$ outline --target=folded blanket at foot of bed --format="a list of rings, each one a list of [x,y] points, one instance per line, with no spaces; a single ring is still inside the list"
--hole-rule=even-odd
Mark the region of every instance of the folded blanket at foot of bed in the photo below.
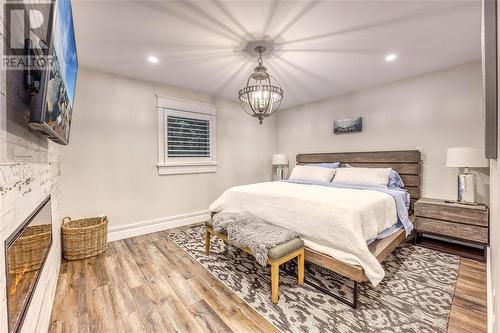
[[[253,216],[239,213],[222,212],[214,215],[213,220],[213,227],[216,232],[227,234],[229,242],[235,246],[241,248],[247,247],[251,250],[259,264],[266,267],[268,260],[268,254],[269,250],[279,245],[299,237],[298,233],[294,231],[273,225],[263,220]]]

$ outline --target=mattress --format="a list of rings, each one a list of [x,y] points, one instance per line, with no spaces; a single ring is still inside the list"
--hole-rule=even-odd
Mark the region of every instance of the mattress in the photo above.
[[[347,263],[362,266],[367,277],[373,285],[377,285],[383,278],[384,272],[379,262],[371,253],[368,248],[367,242],[378,237],[380,233],[397,224],[398,216],[395,198],[389,194],[374,190],[350,188],[342,188],[309,184],[302,184],[287,182],[268,182],[234,187],[227,190],[210,206],[210,211],[215,213],[223,211],[249,214],[260,218],[278,226],[298,231],[307,247],[330,256]]]

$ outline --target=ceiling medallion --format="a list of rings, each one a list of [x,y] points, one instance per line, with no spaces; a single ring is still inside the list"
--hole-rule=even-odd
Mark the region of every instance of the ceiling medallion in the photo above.
[[[276,79],[275,79],[267,72],[267,68],[263,66],[262,53],[266,51],[266,47],[262,46],[256,46],[255,51],[259,53],[258,62],[258,66],[254,68],[254,72],[248,78],[246,86],[239,91],[239,97],[240,103],[245,112],[254,117],[259,119],[259,123],[262,124],[264,118],[268,117],[276,111],[277,111],[281,104],[283,97],[283,91]]]

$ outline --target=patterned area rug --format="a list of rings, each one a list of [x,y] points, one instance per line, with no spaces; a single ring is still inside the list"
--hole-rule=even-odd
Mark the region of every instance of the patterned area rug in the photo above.
[[[301,287],[297,286],[295,278],[283,273],[280,277],[280,294],[279,303],[275,305],[270,301],[270,268],[258,265],[253,257],[225,243],[216,237],[212,238],[211,254],[207,257],[204,253],[204,227],[197,226],[185,230],[168,233],[169,238],[189,254],[229,288],[283,332],[446,332],[449,315],[458,274],[459,257],[408,244],[398,247],[383,264],[386,274],[384,279],[376,288],[368,283],[360,283],[359,288],[359,302],[356,310],[307,285]],[[347,297],[352,295],[351,282],[317,266],[310,265],[306,272],[306,277]]]

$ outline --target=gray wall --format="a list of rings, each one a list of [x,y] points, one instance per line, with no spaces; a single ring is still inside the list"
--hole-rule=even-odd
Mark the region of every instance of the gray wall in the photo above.
[[[61,148],[62,190],[63,197],[62,212],[67,216],[78,217],[104,214],[110,217],[110,227],[114,227],[207,210],[210,203],[230,186],[269,180],[271,176],[271,156],[276,147],[275,130],[275,118],[266,119],[262,126],[242,110],[238,104],[221,100],[212,100],[209,96],[181,89],[131,79],[82,68],[79,72],[74,107],[70,144]],[[217,104],[217,161],[219,165],[216,173],[159,176],[157,172],[157,114],[155,94],[163,95]]]
[[[290,160],[294,161],[296,153],[414,149],[421,146],[424,160],[423,181],[423,195],[431,197],[456,199],[456,175],[459,170],[445,167],[446,149],[453,146],[483,146],[484,118],[482,101],[481,68],[479,62],[474,62],[383,85],[370,89],[317,102],[284,110],[278,112],[278,148],[280,152],[288,154]],[[333,119],[363,116],[363,133],[337,135],[333,135]],[[479,173],[479,200],[487,203],[489,195],[487,169]]]

